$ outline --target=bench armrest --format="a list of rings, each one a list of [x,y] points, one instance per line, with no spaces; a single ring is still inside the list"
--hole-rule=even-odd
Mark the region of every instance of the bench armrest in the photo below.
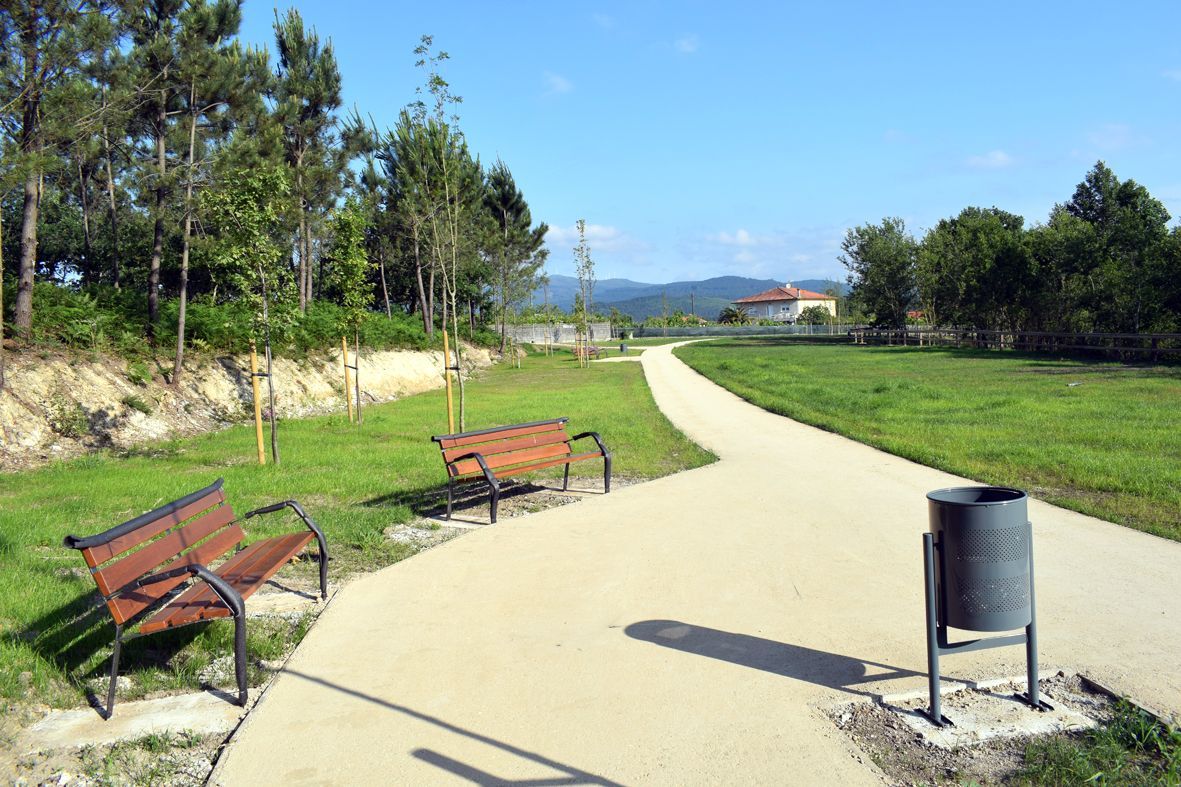
[[[329,557],[325,536],[316,522],[305,512],[297,501],[292,499],[268,505],[250,511],[243,515],[244,520],[257,515],[272,513],[289,507],[298,515],[305,525],[315,535],[320,553],[321,597],[326,599],[327,564]]]
[[[591,431],[578,434],[570,438],[569,442],[573,442],[577,440],[589,437],[594,440],[604,457],[611,456],[609,451],[603,442],[600,435],[596,432]]]
[[[222,578],[203,565],[194,563],[190,564],[142,578],[135,583],[136,586],[143,586],[166,580],[186,574],[191,574],[207,583],[214,592],[232,612],[235,617],[242,617],[245,613],[244,601],[239,593],[227,582]]]
[[[492,471],[488,466],[485,459],[481,453],[477,452],[471,452],[454,458],[451,462],[447,463],[448,468],[450,473],[455,464],[463,460],[475,459],[482,471],[488,484],[495,489],[499,489],[499,483]]]

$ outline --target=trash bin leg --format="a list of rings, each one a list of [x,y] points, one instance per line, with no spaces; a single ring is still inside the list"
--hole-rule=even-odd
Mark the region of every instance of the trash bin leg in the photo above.
[[[1030,612],[1030,622],[1026,629],[1027,683],[1027,692],[1023,699],[1032,707],[1037,710],[1053,710],[1053,707],[1040,698],[1038,681],[1039,677],[1037,638],[1036,606],[1032,533],[1032,527],[1030,527],[1028,546]]]
[[[927,715],[936,726],[944,726],[945,720],[941,712],[939,649],[937,634],[937,619],[935,590],[934,539],[932,533],[924,533],[922,537],[923,547],[925,586],[927,657],[929,680],[929,695],[930,705]]]

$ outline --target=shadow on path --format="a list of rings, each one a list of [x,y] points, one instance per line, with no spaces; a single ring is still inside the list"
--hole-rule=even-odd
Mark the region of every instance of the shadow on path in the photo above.
[[[855,658],[743,634],[733,633],[671,620],[650,620],[630,624],[624,631],[629,637],[688,653],[707,657],[859,695],[880,698],[878,694],[852,687],[864,684],[906,677],[921,676],[925,674],[873,661]],[[884,671],[868,675],[870,666]]]
[[[372,703],[379,706],[504,751],[528,761],[553,769],[563,775],[550,778],[513,780],[502,778],[428,749],[415,749],[411,753],[415,758],[480,785],[517,785],[521,787],[545,787],[549,785],[601,785],[605,787],[622,787],[619,783],[559,762],[544,756],[457,726],[437,718],[359,691],[307,674],[284,667],[284,673]]]

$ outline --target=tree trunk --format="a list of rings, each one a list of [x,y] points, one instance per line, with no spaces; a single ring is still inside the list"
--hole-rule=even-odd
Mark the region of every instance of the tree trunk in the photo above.
[[[459,432],[465,431],[466,414],[465,385],[462,374],[462,362],[458,331],[457,305],[454,291],[452,291],[451,302],[452,334],[455,340],[454,350],[456,363],[456,376],[459,393]]]
[[[277,422],[273,384],[272,358],[269,325],[269,315],[265,274],[259,266],[259,272],[262,295],[262,304],[264,335],[264,341],[269,408],[270,439],[273,463],[277,465],[281,462],[277,437]]]
[[[361,389],[359,381],[360,352],[359,337],[359,331],[355,331],[354,383],[355,389],[357,423],[359,427],[363,423],[361,393]]]
[[[302,151],[297,151],[295,164],[297,200],[299,216],[299,236],[298,245],[300,257],[298,272],[299,308],[301,313],[306,313],[307,304],[306,289],[307,270],[308,264],[306,238],[307,240],[307,225],[305,205],[303,195]]]
[[[197,116],[194,112],[190,112],[190,124],[188,162],[188,174],[186,186],[184,227],[183,232],[180,279],[178,299],[177,343],[172,380],[172,386],[178,386],[183,369],[186,312],[187,308],[187,285],[191,236],[195,146],[195,139]],[[190,108],[195,107],[195,83],[191,83]]]
[[[39,178],[37,172],[31,172],[25,177],[21,238],[21,255],[19,269],[18,287],[15,308],[15,324],[18,336],[23,339],[27,339],[31,329],[33,285],[36,261],[37,229],[39,206],[38,194],[39,190]]]
[[[388,319],[392,319],[392,313],[387,285],[386,277],[384,251],[383,247],[378,243],[378,251],[380,278],[385,306]]]
[[[112,244],[112,280],[113,286],[116,290],[120,289],[120,278],[117,217],[117,206],[113,174],[112,155],[107,126],[103,123],[102,131],[105,154],[105,163],[110,215],[110,221]],[[104,117],[107,106],[106,101],[106,90],[104,86],[102,93]]]
[[[421,313],[424,324],[424,331],[427,336],[433,336],[433,318],[432,307],[428,299],[423,277],[423,270],[420,253],[419,228],[415,223],[412,227],[412,238],[414,249],[416,282]]]
[[[165,178],[166,174],[166,158],[165,135],[167,118],[166,111],[166,93],[162,91],[160,102],[155,122],[156,146],[158,173],[158,181],[155,191],[153,247],[150,263],[148,283],[148,335],[151,340],[155,338],[155,326],[158,319],[160,274],[163,250],[164,226],[164,209],[166,194]]]
[[[91,269],[92,255],[92,246],[89,222],[89,209],[87,179],[84,172],[81,161],[78,161],[78,178],[82,217],[85,266],[84,279],[90,279],[96,272]]]

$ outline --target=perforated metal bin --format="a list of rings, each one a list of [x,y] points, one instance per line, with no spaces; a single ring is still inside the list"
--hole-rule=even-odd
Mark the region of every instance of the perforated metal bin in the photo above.
[[[928,492],[929,526],[936,543],[936,575],[939,625],[968,630],[991,632],[1012,630],[1028,626],[1032,621],[1033,605],[1030,584],[1030,556],[1031,528],[1027,513],[1027,495],[1021,490],[999,487],[959,487]]]

